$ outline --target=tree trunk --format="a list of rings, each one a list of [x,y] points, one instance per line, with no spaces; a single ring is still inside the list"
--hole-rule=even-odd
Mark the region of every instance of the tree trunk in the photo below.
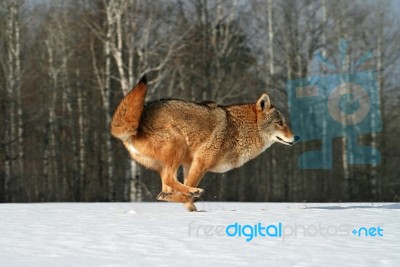
[[[24,171],[23,120],[23,115],[21,99],[21,79],[20,48],[20,27],[19,20],[20,2],[14,1],[7,6],[6,19],[5,41],[6,55],[5,71],[7,79],[6,84],[6,93],[8,112],[5,123],[5,138],[6,142],[5,147],[5,192],[9,192],[11,186],[14,192],[19,193],[23,186],[22,181],[13,183],[12,180],[18,177],[23,177]],[[7,200],[14,201],[18,194],[14,194],[13,198]]]
[[[81,86],[80,79],[80,73],[78,68],[76,72],[77,82],[77,95],[78,117],[78,129],[79,137],[78,154],[76,158],[77,159],[78,173],[75,178],[75,200],[80,201],[84,199],[83,192],[83,187],[85,176],[86,169],[85,158],[85,137],[86,135],[84,125],[84,118],[85,116],[83,108],[83,98],[84,98]]]
[[[274,39],[274,30],[273,26],[272,7],[272,0],[268,0],[267,2],[268,16],[268,51],[269,59],[268,57],[269,63],[269,77],[267,81],[267,88],[271,88],[273,84],[273,77],[275,72],[274,67],[274,51],[273,47]]]
[[[383,112],[385,112],[385,110],[382,105],[383,105],[382,96],[382,92],[384,84],[383,68],[384,52],[384,28],[383,24],[384,14],[384,5],[380,2],[378,2],[377,7],[377,27],[378,31],[377,46],[377,85],[377,92],[379,100],[377,104],[381,111],[381,116],[383,116]],[[385,184],[386,175],[382,175],[381,176],[378,183],[376,166],[372,166],[371,177],[370,182],[370,186],[372,190],[372,196],[374,200],[378,198],[381,194],[382,184]],[[378,149],[377,133],[374,130],[371,135],[371,147]],[[375,123],[382,118],[371,117],[371,128],[375,130]],[[373,148],[371,158],[376,159],[377,157],[376,151],[378,151]],[[382,138],[381,143],[385,142],[386,138]],[[383,168],[383,173],[385,174],[386,168]],[[380,147],[384,147],[383,143]],[[385,161],[382,158],[381,161]]]
[[[20,35],[19,12],[20,6],[15,3],[12,6],[12,15],[14,23],[14,46],[15,76],[16,81],[15,84],[16,99],[17,117],[17,148],[18,154],[17,158],[18,166],[18,171],[21,178],[24,174],[24,161],[23,128],[23,118],[21,94],[21,75],[20,52]]]
[[[353,186],[348,163],[348,157],[347,150],[351,150],[351,148],[347,146],[346,142],[348,137],[344,136],[341,139],[341,146],[343,175],[344,179],[345,192],[348,192],[346,197],[347,201],[353,201]],[[347,26],[346,19],[347,7],[345,2],[341,2],[340,9],[340,27],[339,38],[344,38],[348,40]],[[350,60],[349,53],[347,50],[346,52],[344,65],[341,61],[341,68],[343,68],[341,71],[345,73],[349,73],[350,69]],[[343,125],[343,133],[345,133],[345,128],[344,130],[345,125]],[[342,111],[340,116],[344,116]]]
[[[57,175],[59,175],[58,167],[57,158],[56,126],[56,113],[55,109],[58,96],[58,76],[59,70],[57,70],[54,64],[54,45],[52,41],[47,40],[46,43],[48,55],[49,73],[50,83],[51,97],[48,109],[48,139],[46,142],[47,145],[45,150],[48,149],[44,153],[48,155],[48,163],[45,164],[49,167],[47,174],[48,174],[49,185],[52,191],[56,193],[59,192],[59,188],[58,179]],[[58,199],[59,195],[53,195],[53,201]]]
[[[124,67],[123,52],[123,38],[124,34],[122,25],[123,13],[127,6],[125,2],[117,1],[111,1],[107,9],[107,17],[108,25],[109,29],[115,29],[111,32],[107,32],[107,36],[110,36],[110,41],[109,46],[114,59],[116,63],[119,75],[119,79],[122,91],[125,96],[130,91],[129,79],[126,72]],[[139,184],[139,168],[136,162],[130,159],[129,168],[126,175],[126,182],[125,187],[129,186],[129,200],[133,201],[137,201],[141,200],[141,192]],[[111,194],[114,194],[115,188],[113,177],[110,177],[110,186],[112,191]]]

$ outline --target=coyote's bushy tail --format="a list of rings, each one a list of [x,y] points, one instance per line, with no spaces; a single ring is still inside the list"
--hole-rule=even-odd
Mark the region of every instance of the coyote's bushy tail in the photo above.
[[[113,116],[111,124],[111,132],[113,136],[120,139],[124,141],[131,137],[136,135],[142,113],[143,111],[145,99],[147,91],[147,79],[145,74],[140,80],[136,86],[123,98],[116,110]]]

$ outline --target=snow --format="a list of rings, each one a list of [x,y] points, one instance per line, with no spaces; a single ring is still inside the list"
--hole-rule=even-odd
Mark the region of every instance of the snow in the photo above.
[[[370,266],[400,266],[400,203],[248,203],[198,202],[197,207],[205,212],[189,213],[184,210],[183,205],[174,203],[56,203],[34,204],[0,204],[0,266],[175,266]],[[246,236],[229,237],[225,232],[226,227],[235,223],[242,225],[273,225],[278,227],[280,222],[283,232],[281,236],[253,237],[252,241],[246,241]],[[350,231],[364,226],[360,236]],[[376,236],[364,236],[367,231],[372,234]],[[232,225],[230,233],[234,235],[234,229]],[[377,235],[379,226],[382,236]],[[297,228],[297,235],[293,234]]]

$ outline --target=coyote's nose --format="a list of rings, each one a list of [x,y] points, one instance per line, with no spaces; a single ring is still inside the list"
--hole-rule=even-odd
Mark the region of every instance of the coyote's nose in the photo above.
[[[296,141],[300,140],[300,137],[298,136],[294,136],[294,142],[298,142]]]

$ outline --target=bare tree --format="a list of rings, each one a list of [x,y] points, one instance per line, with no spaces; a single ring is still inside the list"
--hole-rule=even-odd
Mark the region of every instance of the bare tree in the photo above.
[[[269,78],[267,84],[267,85],[269,89],[272,85],[273,80],[272,80],[275,73],[274,66],[274,37],[275,33],[274,31],[272,10],[273,8],[273,4],[272,0],[268,0],[267,2],[267,6],[268,26],[268,52],[269,58],[268,56],[269,74]]]
[[[7,190],[12,178],[16,176],[23,176],[24,172],[24,151],[22,102],[21,91],[21,52],[20,29],[20,17],[21,1],[9,1],[4,3],[5,15],[6,23],[5,27],[4,44],[5,52],[4,57],[1,61],[6,78],[6,93],[8,108],[8,117],[7,124],[5,128],[5,170],[5,189]]]
[[[127,94],[140,75],[144,73],[157,73],[150,83],[154,92],[166,78],[166,65],[171,59],[182,47],[180,44],[182,37],[176,38],[172,41],[164,37],[158,39],[154,37],[165,28],[157,29],[161,23],[157,13],[157,9],[150,5],[145,5],[138,1],[131,1],[111,0],[109,1],[104,1],[104,6],[106,18],[105,29],[100,25],[91,23],[90,26],[96,36],[104,45],[104,71],[100,71],[99,64],[96,60],[94,48],[92,50],[93,65],[99,86],[101,89],[104,108],[106,115],[106,123],[108,126],[111,119],[110,114],[110,83],[112,79],[118,80],[123,95]],[[140,179],[140,169],[136,162],[131,160],[126,175],[125,194],[127,198],[133,201],[137,201],[142,199],[142,193],[143,185]],[[111,142],[107,140],[107,158],[108,165],[112,166]],[[110,167],[109,168],[109,186],[111,196],[114,186],[114,178]],[[118,75],[112,75],[111,70],[112,64],[115,64]],[[141,25],[140,29],[137,25]]]
[[[113,29],[112,24],[107,27],[106,31],[105,38],[102,39],[103,43],[104,59],[105,61],[102,67],[99,67],[97,61],[97,56],[95,52],[94,45],[94,38],[90,39],[91,43],[92,61],[94,73],[96,78],[97,84],[100,90],[103,108],[105,119],[105,124],[104,131],[106,136],[106,148],[105,150],[107,167],[108,193],[108,199],[114,199],[114,189],[115,191],[114,181],[113,162],[112,151],[111,136],[109,135],[107,130],[111,122],[110,95],[111,69],[111,49],[112,33]],[[108,23],[112,22],[110,11],[111,5],[107,7],[107,21]],[[99,26],[96,30],[97,36],[101,36]],[[81,157],[83,157],[84,152],[82,151],[80,153]],[[78,101],[81,101],[81,95],[80,97]],[[82,150],[85,148],[81,147]]]
[[[45,146],[43,158],[43,174],[45,178],[45,183],[48,187],[44,190],[49,190],[54,189],[58,190],[59,187],[57,181],[54,181],[55,177],[57,177],[59,172],[59,164],[57,160],[57,144],[56,137],[57,133],[56,124],[56,111],[57,101],[59,97],[58,94],[58,89],[60,82],[60,77],[61,67],[56,65],[54,61],[55,51],[54,36],[50,35],[48,40],[45,40],[44,43],[47,51],[48,67],[48,75],[50,83],[50,94],[48,108],[48,121],[46,127],[46,131],[47,135],[45,139]]]

